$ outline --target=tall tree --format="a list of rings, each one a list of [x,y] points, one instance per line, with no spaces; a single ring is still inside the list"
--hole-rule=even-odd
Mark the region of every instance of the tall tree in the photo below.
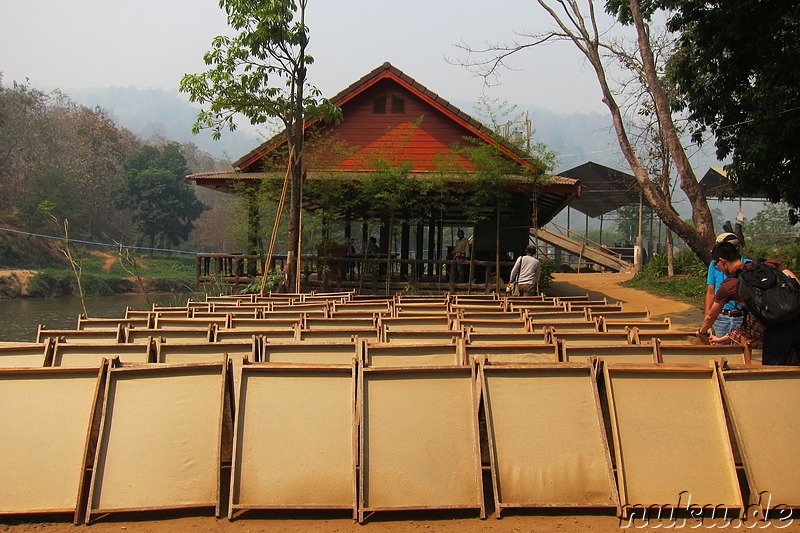
[[[157,239],[162,238],[169,244],[175,245],[187,239],[193,227],[193,223],[205,208],[196,198],[193,188],[184,180],[189,171],[180,152],[180,145],[173,143],[160,149],[147,145],[129,156],[124,165],[124,171],[115,185],[115,200],[117,207],[131,210],[131,218],[137,232],[141,238],[146,238],[151,248],[155,248]]]
[[[671,29],[680,33],[679,48],[671,63],[671,75],[684,95],[692,118],[702,124],[693,137],[700,142],[709,131],[714,134],[718,159],[732,158],[732,162],[726,166],[729,177],[741,195],[765,196],[774,202],[782,199],[795,209],[800,208],[800,143],[796,138],[800,125],[800,70],[797,66],[797,58],[800,53],[800,3],[781,0],[738,0],[734,2],[708,2],[704,0],[667,0],[664,4],[676,10],[668,23]]]
[[[117,238],[125,229],[118,212],[113,209],[113,199],[111,195],[111,185],[113,180],[121,171],[127,156],[140,147],[142,143],[129,131],[117,126],[104,110],[98,107],[92,109],[72,103],[66,96],[55,93],[55,99],[53,128],[57,138],[57,144],[62,147],[63,154],[58,167],[75,176],[81,217],[69,220],[77,235],[84,235],[90,238]]]
[[[0,187],[4,191],[0,196],[0,209],[7,210],[14,206],[17,200],[26,190],[29,170],[40,162],[47,145],[42,136],[48,129],[47,102],[48,98],[46,94],[25,84],[15,83],[10,87],[4,87],[0,82]]]
[[[342,112],[321,96],[319,91],[307,83],[307,67],[314,59],[308,54],[309,32],[304,20],[308,0],[267,0],[256,2],[249,0],[220,0],[220,7],[226,11],[229,25],[240,33],[234,37],[218,36],[212,40],[212,50],[205,54],[204,61],[212,68],[204,73],[184,75],[180,85],[181,91],[188,93],[191,101],[209,105],[209,109],[201,111],[194,126],[195,133],[203,128],[211,128],[216,139],[224,128],[235,130],[235,114],[242,114],[253,124],[261,124],[276,118],[284,125],[289,157],[290,190],[287,259],[287,285],[297,288],[300,247],[300,231],[302,188],[305,176],[303,159],[304,145],[304,124],[307,118],[339,120]]]
[[[713,240],[713,220],[708,204],[680,140],[671,111],[671,101],[662,82],[662,73],[658,70],[649,38],[649,24],[641,12],[638,0],[619,0],[625,4],[636,32],[637,54],[635,66],[636,73],[652,96],[654,114],[660,126],[666,149],[673,162],[681,187],[689,200],[692,211],[692,224],[682,220],[659,184],[657,176],[651,176],[631,141],[624,116],[607,74],[607,60],[609,55],[615,56],[617,51],[599,28],[594,1],[588,0],[583,8],[578,1],[555,0],[552,4],[545,0],[537,0],[557,26],[550,32],[525,34],[527,41],[506,46],[495,46],[483,51],[476,60],[470,60],[466,64],[488,77],[498,75],[510,55],[528,48],[557,40],[568,41],[575,45],[588,61],[595,73],[602,93],[602,101],[609,109],[620,148],[640,186],[645,199],[665,224],[683,239],[698,256],[708,261]],[[466,47],[474,55],[480,51]]]

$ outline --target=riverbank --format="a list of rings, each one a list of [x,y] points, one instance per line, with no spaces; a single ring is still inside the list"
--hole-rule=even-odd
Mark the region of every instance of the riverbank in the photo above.
[[[0,300],[23,298],[55,298],[79,295],[74,274],[71,270],[56,270],[0,269]],[[112,274],[84,272],[80,278],[85,297],[106,296],[118,294],[138,294],[162,292],[175,293],[194,293],[195,278],[182,272],[172,276],[167,275],[154,277],[119,276]]]

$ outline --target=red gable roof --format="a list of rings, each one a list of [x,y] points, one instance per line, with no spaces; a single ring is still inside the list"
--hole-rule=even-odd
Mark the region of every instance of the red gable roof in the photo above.
[[[453,144],[470,144],[465,138],[478,139],[496,146],[518,164],[533,169],[525,154],[511,145],[498,140],[491,130],[389,63],[380,66],[333,97],[331,101],[342,108],[344,119],[339,125],[318,124],[314,119],[306,123],[306,129],[313,127],[336,135],[351,150],[334,161],[326,160],[327,168],[314,168],[311,157],[305,159],[309,170],[374,171],[374,159],[380,157],[396,164],[402,162],[409,164],[412,172],[430,172],[436,169],[444,157],[466,169],[472,168],[471,162],[465,157],[452,151]],[[233,166],[244,172],[260,171],[258,163],[265,155],[286,142],[283,132],[264,143],[235,162]]]

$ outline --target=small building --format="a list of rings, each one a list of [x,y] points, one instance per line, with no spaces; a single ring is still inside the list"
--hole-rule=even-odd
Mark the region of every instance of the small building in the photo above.
[[[472,240],[474,259],[482,263],[505,261],[520,253],[529,241],[531,227],[543,226],[580,193],[579,180],[557,176],[544,178],[528,154],[500,138],[494,132],[389,63],[384,63],[330,99],[343,110],[343,122],[333,125],[309,119],[306,124],[304,207],[307,211],[323,210],[345,226],[345,234],[357,243],[366,241],[366,222],[380,220],[380,250],[395,254],[401,265],[399,275],[408,276],[410,272],[440,273],[454,229],[463,229]],[[187,177],[201,186],[231,193],[237,185],[260,185],[265,178],[282,184],[287,162],[285,134],[277,135],[234,162],[235,172],[195,174]],[[386,191],[389,201],[378,204],[378,213],[371,201],[351,201],[358,193],[357,188],[377,175],[384,175],[397,186],[395,203],[391,201],[394,191]],[[362,235],[353,235],[351,225],[362,224]],[[487,156],[497,168],[487,168],[481,153]],[[333,203],[321,191],[340,194]],[[478,197],[489,197],[482,213]],[[483,268],[475,268],[473,279],[482,277]]]

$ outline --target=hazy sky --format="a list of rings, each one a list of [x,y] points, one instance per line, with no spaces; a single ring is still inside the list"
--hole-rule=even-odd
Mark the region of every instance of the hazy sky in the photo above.
[[[214,36],[229,32],[225,15],[214,0],[0,0],[0,71],[5,85],[28,78],[33,86],[46,89],[59,88],[68,93],[70,88],[125,86],[176,90],[183,73],[205,71],[202,57]],[[380,0],[311,0],[307,16],[312,38],[310,52],[316,61],[310,73],[310,81],[330,97],[387,60],[446,99],[476,102],[484,90],[484,82],[462,67],[449,64],[444,57],[465,58],[465,54],[452,45],[462,40],[479,47],[489,42],[511,42],[515,31],[547,30],[552,22],[534,0],[406,0],[391,3]],[[574,47],[564,42],[520,54],[511,61],[518,71],[505,73],[501,85],[485,90],[488,96],[520,105],[542,107],[561,112],[586,111],[608,112],[601,103],[597,82]]]

